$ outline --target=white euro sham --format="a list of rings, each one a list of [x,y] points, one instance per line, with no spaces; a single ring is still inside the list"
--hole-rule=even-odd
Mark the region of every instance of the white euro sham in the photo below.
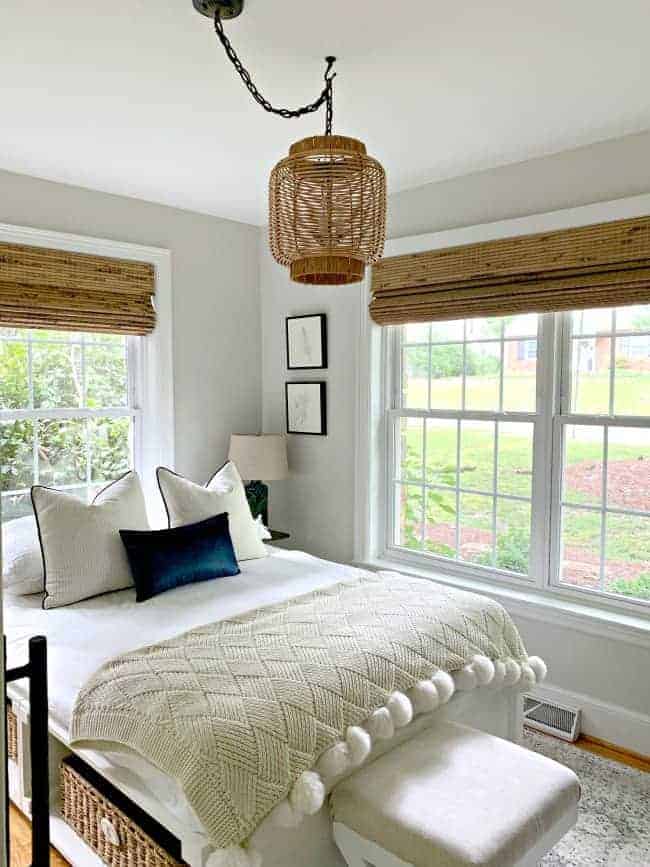
[[[32,487],[32,501],[39,531],[45,579],[45,596],[42,607],[49,609],[71,604],[92,597],[133,586],[133,580],[125,549],[119,534],[119,529],[150,530],[141,483],[137,473],[130,471],[98,493],[91,504],[65,492],[40,486]]]
[[[260,528],[252,516],[241,477],[233,462],[227,461],[212,477],[205,486],[199,485],[164,467],[157,468],[158,485],[167,511],[170,528],[197,522],[224,512],[228,513],[230,534],[238,561],[267,557],[268,553],[260,537]]]
[[[23,517],[8,521],[2,527],[2,580],[6,592],[15,595],[29,595],[43,592],[44,586],[42,558],[35,519],[31,514]]]

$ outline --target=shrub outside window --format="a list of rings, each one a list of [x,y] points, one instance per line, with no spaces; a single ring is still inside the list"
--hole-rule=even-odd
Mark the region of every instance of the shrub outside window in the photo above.
[[[135,427],[138,414],[135,397],[136,338],[113,335],[2,328],[0,332],[0,484],[3,522],[31,513],[30,487],[35,483],[66,490],[85,499],[90,498],[104,485],[134,466]]]

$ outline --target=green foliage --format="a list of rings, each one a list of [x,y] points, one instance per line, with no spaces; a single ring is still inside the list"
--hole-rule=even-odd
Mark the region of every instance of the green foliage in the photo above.
[[[423,494],[422,489],[415,485],[407,485],[405,489],[402,511],[403,533],[403,542],[407,547],[416,548],[421,546],[420,532],[422,524]],[[426,489],[426,520],[429,525],[443,520],[446,515],[455,516],[456,512],[453,504],[453,495],[430,489]],[[420,478],[422,471],[421,458],[416,447],[405,438],[401,441],[404,451],[402,461],[403,470],[407,478]],[[430,483],[451,485],[455,484],[455,467],[442,466],[428,469]]]
[[[650,312],[647,308],[635,314],[632,325],[636,329],[642,331],[646,331],[650,330]]]
[[[439,542],[433,542],[430,540],[425,540],[425,550],[428,552],[453,559],[455,556],[455,550],[446,544]]]
[[[126,385],[127,373],[124,338],[111,338],[82,345],[76,336],[68,342],[65,333],[38,332],[30,351],[25,340],[0,340],[0,409],[9,409],[65,409],[113,407],[126,406]],[[116,478],[129,467],[130,459],[130,418],[108,418],[91,419],[75,418],[7,421],[0,424],[0,490],[5,492],[27,489],[34,483],[36,465],[40,483],[48,485],[78,485],[81,489]],[[3,521],[29,511],[29,496],[18,495],[3,498]],[[29,364],[32,370],[32,386],[30,395]],[[24,337],[26,333],[16,332],[10,336]],[[85,372],[81,363],[85,352]]]
[[[433,378],[456,377],[462,375],[463,353],[461,344],[449,344],[451,345],[431,346],[431,374]]]
[[[496,567],[521,574],[528,574],[529,563],[530,536],[528,531],[521,528],[510,528],[507,533],[498,534],[496,549]]]
[[[650,600],[650,573],[642,573],[635,579],[618,579],[612,582],[607,586],[607,590],[610,592],[639,599]]]
[[[27,371],[27,348],[24,343],[0,343],[0,409],[15,409],[24,407],[27,403],[29,398]]]
[[[443,345],[432,345],[430,351],[431,376],[435,379],[458,377],[462,375],[463,365],[463,346],[459,343]],[[492,356],[486,356],[476,352],[468,343],[465,358],[467,375],[471,376],[482,375],[493,375],[499,372],[499,359]],[[429,365],[429,345],[411,346],[406,359],[406,372],[409,378],[427,377]]]
[[[405,363],[406,373],[409,378],[427,377],[428,373],[429,355],[429,348],[427,344],[410,347],[405,357]]]
[[[529,564],[530,536],[525,529],[512,527],[505,533],[497,534],[496,559],[494,564],[497,568],[524,575],[528,574]],[[480,556],[477,561],[480,565],[489,566],[493,565],[491,553],[487,553]]]
[[[422,493],[421,489],[408,487],[405,492],[402,507],[402,531],[403,535],[402,544],[409,548],[419,548],[421,543],[419,533],[421,527],[422,517]]]
[[[499,373],[500,363],[499,358],[489,355],[483,355],[474,351],[469,345],[466,354],[466,362],[467,374],[470,376],[493,376]]]

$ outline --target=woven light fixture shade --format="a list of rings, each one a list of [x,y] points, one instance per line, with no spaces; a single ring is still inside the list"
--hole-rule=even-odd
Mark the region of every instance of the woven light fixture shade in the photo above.
[[[365,145],[357,139],[336,135],[320,135],[301,140],[291,146],[289,156],[278,163],[271,173],[269,191],[269,226],[271,251],[277,263],[290,267],[291,280],[311,284],[339,285],[357,282],[363,278],[366,265],[376,262],[383,253],[386,228],[386,175],[380,163],[367,154]]]

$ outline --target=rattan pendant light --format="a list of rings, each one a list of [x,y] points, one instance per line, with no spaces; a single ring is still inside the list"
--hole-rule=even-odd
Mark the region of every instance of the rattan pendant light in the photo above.
[[[359,282],[363,277],[366,265],[374,263],[382,257],[386,227],[386,179],[384,170],[379,162],[367,154],[365,145],[357,139],[332,134],[332,90],[334,57],[326,57],[325,87],[313,103],[297,109],[274,108],[258,91],[223,30],[222,19],[234,17],[242,12],[243,0],[193,0],[194,5],[202,14],[214,16],[215,31],[227,54],[254,99],[267,111],[286,118],[299,117],[326,107],[325,134],[302,139],[291,146],[288,155],[275,166],[271,173],[269,187],[269,227],[271,252],[278,263],[289,267],[291,279],[299,283],[337,285]]]

